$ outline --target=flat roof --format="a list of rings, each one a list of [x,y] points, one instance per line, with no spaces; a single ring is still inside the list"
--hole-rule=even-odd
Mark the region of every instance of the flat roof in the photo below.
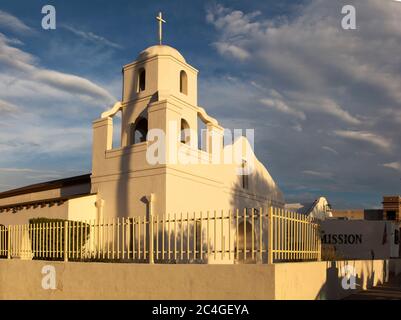
[[[0,193],[0,199],[31,193],[49,190],[61,188],[71,186],[85,184],[90,184],[91,180],[91,173],[87,174],[61,179],[45,182],[35,184],[7,191]]]
[[[10,210],[21,209],[25,207],[29,207],[33,206],[36,207],[42,205],[62,204],[67,201],[70,200],[89,196],[96,195],[96,194],[89,193],[81,194],[62,197],[53,198],[47,199],[43,199],[26,202],[14,204],[12,204],[0,206],[0,213],[1,213],[5,210]]]
[[[392,195],[394,196],[383,196],[383,202],[390,202],[397,201],[401,201],[401,196],[397,195]]]

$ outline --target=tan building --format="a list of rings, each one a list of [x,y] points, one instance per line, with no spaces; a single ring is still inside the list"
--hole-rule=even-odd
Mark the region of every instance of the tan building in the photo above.
[[[400,221],[401,215],[400,216],[401,208],[401,196],[383,196],[382,209],[343,209],[345,210],[334,209],[332,212],[334,218],[344,218],[352,220],[393,220]]]
[[[401,217],[400,212],[401,214],[401,196],[385,196],[384,195],[382,205],[383,203],[383,213],[384,219],[389,220],[393,220],[400,221]]]
[[[155,45],[141,52],[135,61],[123,67],[123,99],[93,123],[92,174],[40,184],[0,193],[0,224],[23,224],[33,217],[47,217],[82,220],[122,217],[142,216],[147,214],[151,205],[156,216],[168,213],[195,212],[217,209],[239,209],[265,206],[272,202],[280,206],[284,205],[283,195],[265,167],[257,159],[247,139],[242,137],[228,144],[223,140],[224,130],[215,119],[208,115],[204,109],[198,105],[197,78],[198,73],[175,48],[165,45]],[[113,118],[121,112],[121,146],[112,148],[113,129]],[[198,123],[204,124],[204,147],[198,147],[200,137]]]
[[[363,209],[344,209],[342,210],[338,209],[334,209],[333,208],[332,213],[333,218],[345,218],[351,220],[363,220],[365,217],[365,210]]]

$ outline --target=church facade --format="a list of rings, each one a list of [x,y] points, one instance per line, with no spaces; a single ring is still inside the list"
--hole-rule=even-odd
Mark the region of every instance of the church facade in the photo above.
[[[147,216],[151,207],[153,214],[158,215],[215,210],[228,210],[265,207],[272,203],[281,207],[285,206],[282,193],[262,163],[258,161],[247,138],[243,136],[225,139],[226,130],[198,104],[197,70],[186,62],[185,58],[175,49],[166,45],[155,45],[141,52],[135,61],[123,67],[123,98],[93,123],[92,174],[48,182],[0,193],[0,224],[7,225],[28,223],[29,219],[35,217],[58,218],[73,220],[97,220],[119,217]],[[113,118],[121,115],[121,145],[113,148]]]

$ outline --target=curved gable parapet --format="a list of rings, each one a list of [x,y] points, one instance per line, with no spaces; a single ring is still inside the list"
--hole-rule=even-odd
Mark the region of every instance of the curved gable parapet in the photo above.
[[[122,103],[119,101],[117,102],[116,102],[112,108],[107,111],[106,111],[101,114],[101,118],[103,119],[104,118],[113,117],[116,113],[120,111],[122,107]]]
[[[219,124],[217,120],[214,118],[208,115],[205,109],[199,106],[198,107],[198,112],[199,116],[205,123],[209,123],[213,124],[213,125],[221,128],[222,129],[223,129]]]

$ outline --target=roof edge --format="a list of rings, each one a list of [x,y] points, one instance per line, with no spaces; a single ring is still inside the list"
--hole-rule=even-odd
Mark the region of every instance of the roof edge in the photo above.
[[[91,181],[91,173],[82,175],[66,178],[45,182],[34,184],[19,188],[6,191],[0,193],[0,199],[2,199],[20,195],[37,192],[50,190],[65,187],[83,184],[90,183]]]

